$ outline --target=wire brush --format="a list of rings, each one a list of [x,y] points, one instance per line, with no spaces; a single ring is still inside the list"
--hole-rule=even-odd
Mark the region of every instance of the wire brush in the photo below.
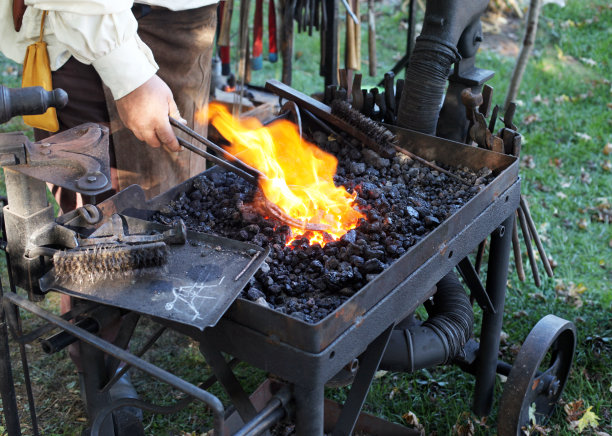
[[[353,109],[349,103],[343,100],[336,99],[331,102],[331,108],[332,114],[340,118],[349,124],[363,132],[375,141],[376,145],[375,151],[383,157],[388,158],[393,157],[396,152],[396,138],[394,134],[386,128],[368,117]]]
[[[66,278],[71,281],[81,283],[86,281],[93,282],[100,280],[117,278],[129,276],[135,271],[149,268],[162,267],[167,262],[168,250],[166,243],[158,241],[150,243],[134,244],[102,244],[90,247],[80,247],[69,250],[60,250],[53,255],[53,259],[56,279],[62,279]]]

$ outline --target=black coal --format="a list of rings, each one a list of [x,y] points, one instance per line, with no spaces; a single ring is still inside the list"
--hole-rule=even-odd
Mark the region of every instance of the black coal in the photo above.
[[[349,231],[340,240],[327,243],[323,248],[318,245],[309,246],[306,238],[296,240],[289,246],[284,246],[291,233],[289,227],[264,217],[246,207],[254,196],[255,188],[233,174],[223,171],[212,171],[195,179],[191,189],[161,209],[156,219],[166,225],[178,217],[182,218],[190,229],[222,236],[271,248],[270,256],[253,278],[241,296],[308,322],[315,322],[322,319],[344,302],[448,217],[460,208],[489,181],[491,172],[487,167],[475,172],[465,168],[447,168],[470,184],[466,185],[398,153],[390,159],[383,158],[374,151],[362,148],[358,145],[341,147],[338,141],[328,139],[327,134],[316,132],[312,139],[319,147],[336,155],[339,161],[335,182],[351,192],[357,192],[356,206],[366,215],[357,228]]]

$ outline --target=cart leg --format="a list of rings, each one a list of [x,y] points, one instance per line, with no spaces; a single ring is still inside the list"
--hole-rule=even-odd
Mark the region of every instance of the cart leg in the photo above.
[[[485,311],[483,315],[480,343],[476,366],[477,367],[473,409],[474,413],[479,416],[485,416],[489,414],[493,403],[494,387],[498,357],[500,335],[502,326],[511,242],[514,217],[514,212],[494,232],[491,236],[486,286],[486,291],[496,312]]]
[[[369,345],[367,349],[361,358],[359,369],[341,413],[333,431],[332,436],[347,436],[352,434],[376,371],[377,370],[391,335],[394,325],[391,325]]]
[[[21,434],[16,397],[13,380],[8,339],[8,334],[4,310],[4,306],[0,304],[0,392],[2,400],[2,405],[5,422],[4,425],[9,436],[20,436]]]
[[[294,385],[294,391],[296,406],[296,432],[297,436],[301,436],[324,435],[324,383],[315,383],[308,386]]]

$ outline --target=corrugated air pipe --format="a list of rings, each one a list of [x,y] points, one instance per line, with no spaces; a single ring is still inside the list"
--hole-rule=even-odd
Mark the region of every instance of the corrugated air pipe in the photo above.
[[[464,346],[471,336],[474,319],[471,303],[455,273],[451,271],[437,285],[437,290],[433,298],[433,303],[425,306],[429,315],[428,319],[419,325],[414,325],[404,329],[393,330],[390,340],[380,365],[381,369],[396,371],[413,371],[448,363],[462,352]]]
[[[462,58],[454,45],[432,35],[421,35],[417,39],[406,73],[405,82],[398,110],[398,125],[427,134],[435,135],[438,118],[444,99],[447,81],[452,65]]]

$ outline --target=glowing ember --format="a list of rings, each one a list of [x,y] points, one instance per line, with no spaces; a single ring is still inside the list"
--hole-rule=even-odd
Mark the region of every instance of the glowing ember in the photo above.
[[[308,238],[311,244],[316,243],[323,245],[331,240],[337,240],[349,230],[355,228],[363,215],[352,206],[357,194],[350,194],[342,187],[335,186],[333,179],[337,166],[337,158],[300,138],[297,128],[293,123],[285,120],[278,120],[265,127],[257,119],[235,120],[223,105],[212,103],[209,107],[209,118],[214,126],[231,144],[228,150],[231,154],[263,173],[266,177],[259,180],[260,187],[268,201],[279,207],[284,213],[300,222],[322,228],[326,228],[325,232],[304,230],[290,225],[294,239],[303,235]]]

